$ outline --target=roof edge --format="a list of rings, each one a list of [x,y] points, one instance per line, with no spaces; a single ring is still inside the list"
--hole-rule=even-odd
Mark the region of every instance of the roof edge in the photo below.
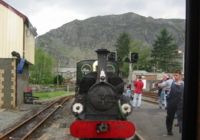
[[[0,0],[0,4],[1,4],[16,14],[22,18],[24,22],[29,28],[31,32],[32,32],[34,36],[37,36],[37,34],[36,30],[32,25],[29,20],[27,16],[23,14],[7,3],[2,0]]]

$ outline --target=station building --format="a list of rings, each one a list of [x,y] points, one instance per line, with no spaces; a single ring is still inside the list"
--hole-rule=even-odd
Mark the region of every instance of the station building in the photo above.
[[[28,18],[23,14],[5,2],[0,0],[0,108],[15,108],[19,105],[23,103],[23,93],[24,89],[28,86],[29,72],[29,65],[34,64],[35,46],[35,38],[37,35],[36,30],[31,24]]]

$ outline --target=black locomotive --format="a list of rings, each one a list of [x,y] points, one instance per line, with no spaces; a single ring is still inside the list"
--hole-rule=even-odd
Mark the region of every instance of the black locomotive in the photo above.
[[[78,63],[77,67],[77,71],[81,70],[81,73],[77,73],[78,78],[77,79],[77,88],[76,93],[75,100],[72,106],[72,111],[76,118],[77,118],[75,122],[73,122],[70,128],[70,131],[73,136],[84,139],[103,138],[107,139],[110,138],[126,138],[131,136],[134,134],[135,130],[134,124],[126,120],[127,115],[131,114],[131,106],[126,98],[123,96],[124,84],[123,80],[118,76],[119,71],[116,62],[107,62],[109,51],[105,49],[100,49],[96,51],[98,56],[98,61],[92,60],[82,61]]]

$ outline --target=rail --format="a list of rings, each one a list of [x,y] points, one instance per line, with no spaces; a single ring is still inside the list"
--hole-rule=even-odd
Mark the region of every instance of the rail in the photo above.
[[[73,97],[74,96],[68,96],[59,99],[53,102],[46,107],[40,111],[22,122],[11,129],[9,130],[1,136],[0,137],[1,140],[5,140],[16,139],[24,140],[26,139],[42,124],[56,111],[67,101]]]

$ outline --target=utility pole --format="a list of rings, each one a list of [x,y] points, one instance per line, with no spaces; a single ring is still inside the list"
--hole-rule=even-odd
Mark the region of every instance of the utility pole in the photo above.
[[[133,70],[132,65],[133,63],[137,63],[139,57],[138,53],[134,52],[129,52],[129,61],[130,59],[129,64],[129,75],[128,80],[129,78],[129,84],[131,84],[132,80],[132,72]]]
[[[182,58],[182,73],[184,74],[185,60],[185,51],[183,50],[178,50],[178,54],[179,54],[183,55],[181,56]]]
[[[60,63],[59,65],[60,62],[58,57],[57,62],[57,78],[56,76],[57,80],[56,78],[57,88],[59,85],[59,69]]]
[[[129,61],[130,59],[129,66],[129,70],[128,83],[131,84],[132,80],[132,67],[131,56],[131,52],[129,52]]]

